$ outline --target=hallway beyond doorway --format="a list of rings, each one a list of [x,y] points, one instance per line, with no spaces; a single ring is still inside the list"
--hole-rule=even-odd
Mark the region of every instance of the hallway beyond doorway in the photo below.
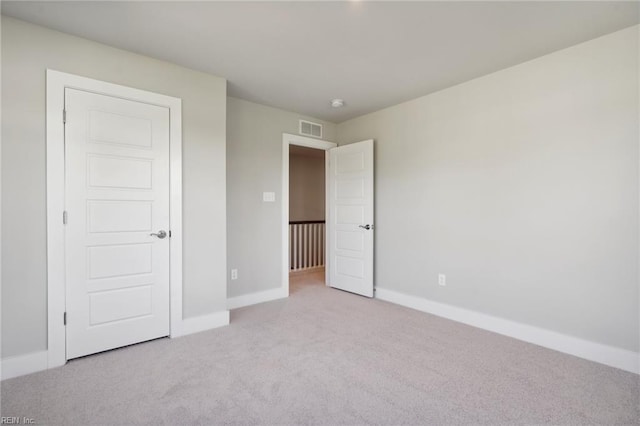
[[[298,272],[290,272],[289,276],[290,284],[290,294],[294,294],[301,290],[313,288],[326,285],[325,276],[325,267]]]

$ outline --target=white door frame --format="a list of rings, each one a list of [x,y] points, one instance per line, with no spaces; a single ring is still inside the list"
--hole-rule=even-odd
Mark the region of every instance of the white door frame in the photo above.
[[[48,369],[66,364],[66,332],[63,320],[66,309],[65,275],[65,233],[63,221],[63,212],[65,208],[65,131],[63,117],[65,89],[69,88],[136,101],[168,108],[170,120],[170,228],[171,232],[170,245],[170,337],[179,336],[182,319],[182,116],[181,99],[47,69],[46,80],[46,143],[47,191],[47,234],[48,338]]]
[[[282,254],[282,287],[286,298],[289,294],[289,209],[289,146],[294,145],[323,150],[327,151],[338,146],[337,143],[298,135],[283,133],[282,160]],[[325,248],[325,271],[326,283],[328,283],[329,266]],[[325,182],[328,182],[327,176],[329,156],[325,154]],[[329,206],[326,202],[325,208],[328,215]]]

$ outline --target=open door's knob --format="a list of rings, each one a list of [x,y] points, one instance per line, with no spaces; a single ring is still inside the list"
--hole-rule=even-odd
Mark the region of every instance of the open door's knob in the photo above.
[[[359,229],[360,228],[367,230],[370,230],[372,228],[371,225],[367,224],[365,225],[359,225]]]
[[[155,236],[159,238],[160,239],[164,239],[167,235],[166,231],[162,230],[161,230],[157,233],[151,233],[150,236]]]

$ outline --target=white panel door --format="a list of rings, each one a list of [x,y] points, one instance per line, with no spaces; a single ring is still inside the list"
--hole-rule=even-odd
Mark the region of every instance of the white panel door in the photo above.
[[[373,139],[361,142],[329,149],[328,187],[327,198],[329,214],[327,232],[328,236],[329,276],[329,286],[369,297],[374,295],[373,268],[374,221],[373,152]]]
[[[160,231],[169,232],[169,112],[168,108],[67,88],[65,92],[66,123],[65,132],[65,207],[67,214],[65,233],[66,265],[66,303],[67,317],[66,352],[69,359],[169,335],[169,240]]]

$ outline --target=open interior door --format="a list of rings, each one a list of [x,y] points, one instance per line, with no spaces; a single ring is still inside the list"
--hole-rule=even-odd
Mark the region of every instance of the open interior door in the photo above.
[[[374,295],[373,266],[374,228],[373,139],[330,149],[329,155],[327,195],[328,217],[327,229],[328,243],[328,280],[329,286],[369,297]]]

